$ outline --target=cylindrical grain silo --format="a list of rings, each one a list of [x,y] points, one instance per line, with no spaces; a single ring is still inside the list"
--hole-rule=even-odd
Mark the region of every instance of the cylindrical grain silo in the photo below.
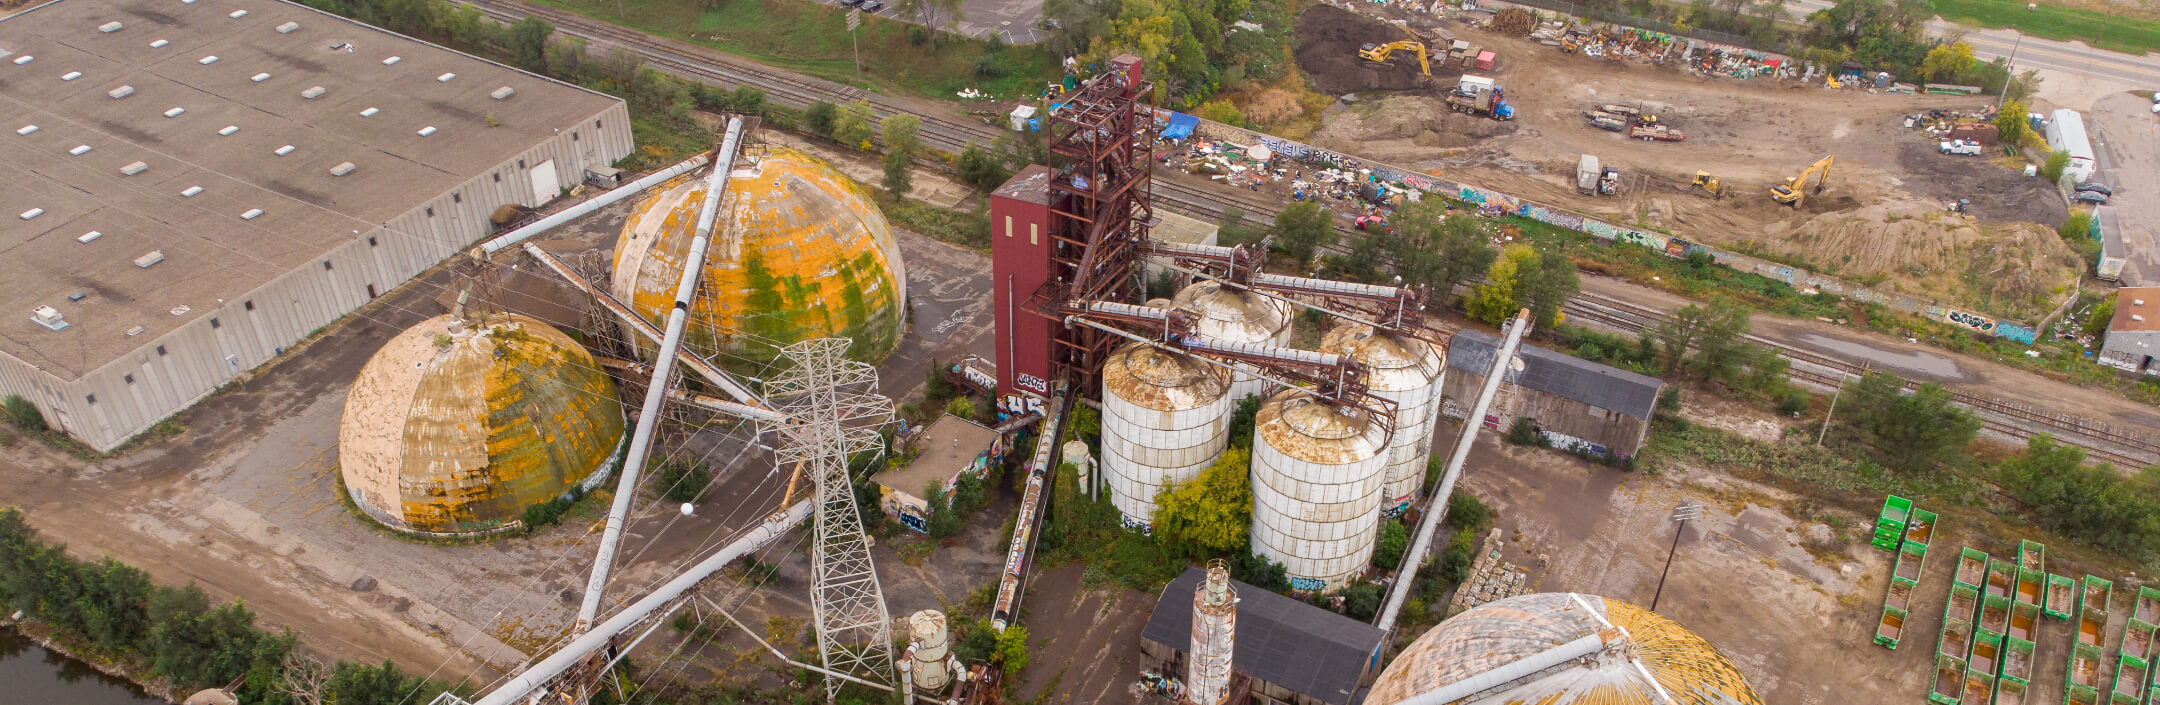
[[[1157,494],[1168,483],[1190,481],[1217,459],[1227,446],[1230,409],[1229,372],[1188,356],[1132,342],[1113,351],[1105,361],[1101,377],[1103,385],[1102,450],[1098,465],[1111,491],[1112,503],[1123,515],[1128,526],[1143,526],[1151,523]]]
[[[1195,589],[1194,610],[1190,632],[1190,655],[1187,665],[1188,700],[1199,705],[1224,705],[1230,686],[1235,639],[1236,609],[1238,598],[1222,560],[1209,561],[1205,580]]]
[[[1295,589],[1338,590],[1367,566],[1376,542],[1389,432],[1387,425],[1363,410],[1334,406],[1298,390],[1283,390],[1264,402],[1258,411],[1252,455],[1253,512],[1250,533],[1252,551],[1284,565]]]
[[[943,689],[951,681],[951,674],[947,668],[948,644],[947,619],[943,613],[935,610],[920,610],[909,617],[910,640],[914,648],[910,648],[914,685],[923,691],[934,693]]]
[[[1231,343],[1286,346],[1292,336],[1290,303],[1246,289],[1225,285],[1218,281],[1204,279],[1180,290],[1175,297],[1176,308],[1194,313],[1198,319],[1193,333],[1204,339]],[[1241,373],[1236,375],[1229,394],[1232,403],[1251,395],[1272,393],[1273,385],[1251,374]],[[1251,369],[1248,365],[1239,364],[1240,368]]]
[[[1383,332],[1362,324],[1345,323],[1330,331],[1323,339],[1319,351],[1347,355],[1367,369],[1366,381],[1372,394],[1391,400],[1398,404],[1387,452],[1385,490],[1382,499],[1382,514],[1392,515],[1407,507],[1418,493],[1424,480],[1445,366],[1444,349],[1429,341]]]

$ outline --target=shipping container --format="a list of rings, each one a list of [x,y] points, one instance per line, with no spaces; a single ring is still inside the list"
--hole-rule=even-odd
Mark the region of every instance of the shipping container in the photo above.
[[[1937,522],[1937,514],[1923,509],[1915,508],[1910,511],[1910,517],[1907,523],[1903,538],[1906,543],[1916,543],[1923,546],[1931,545],[1932,532]]]
[[[2012,605],[2009,624],[2005,634],[2011,638],[2030,641],[2035,640],[2036,629],[2039,616],[2039,608],[2035,605],[2029,603],[2017,602]]]
[[[2095,691],[2095,697],[2100,686],[2102,651],[2096,644],[2076,644],[2073,649],[2066,672],[2065,685],[2066,691],[2075,691],[2081,688]]]
[[[1886,498],[1878,517],[1873,536],[1872,542],[1876,547],[1886,551],[1897,551],[1901,542],[1912,507],[1911,500],[1891,495]]]
[[[2018,566],[2023,569],[2028,569],[2044,573],[2045,549],[2044,544],[2029,540],[2021,540],[2018,556]]]
[[[2031,604],[2037,606],[2044,600],[2042,593],[2045,581],[2045,573],[2029,568],[2019,567],[2013,597],[2016,602]]]
[[[2008,598],[1994,595],[1989,595],[1982,598],[1980,614],[1976,624],[1980,631],[1999,635],[2007,633],[2011,603]]]
[[[1898,556],[1893,576],[1917,583],[1923,571],[1926,554],[1928,547],[1924,544],[1908,543],[1901,544],[1898,550]]]
[[[2025,705],[2028,685],[2008,678],[2000,678],[1996,684],[1996,693],[1992,705]]]
[[[2141,586],[2138,591],[2131,617],[2151,624],[2160,625],[2160,589]]]
[[[2000,674],[2003,651],[2003,638],[1999,635],[1983,631],[1976,635],[1971,656],[1968,659],[1968,669],[1985,673],[1991,678]]]
[[[1994,677],[1981,671],[1968,668],[1965,679],[1962,696],[1959,705],[1987,705],[1992,700]]]

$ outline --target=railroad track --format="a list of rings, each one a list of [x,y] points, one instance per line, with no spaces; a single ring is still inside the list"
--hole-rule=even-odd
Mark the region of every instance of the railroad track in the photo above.
[[[1952,400],[1976,411],[1985,428],[2019,440],[2033,435],[2035,426],[2044,429],[2062,442],[2084,448],[2090,456],[2133,471],[2160,458],[2160,440],[2081,417],[2049,412],[1986,396],[1951,390]],[[1867,367],[1789,346],[1751,334],[1750,341],[1772,348],[1795,363],[1787,369],[1794,380],[1833,389],[1868,372]],[[1582,294],[1566,306],[1569,316],[1599,323],[1607,327],[1634,332],[1648,329],[1662,319],[1663,313],[1639,305],[1593,294]],[[1918,390],[1921,382],[1907,380],[1907,389]]]
[[[594,45],[622,47],[639,53],[649,66],[672,75],[721,87],[753,86],[765,91],[768,100],[797,109],[820,100],[837,104],[866,99],[880,118],[893,114],[911,114],[922,120],[922,137],[929,147],[956,154],[970,144],[990,145],[1003,131],[980,121],[957,120],[911,108],[897,99],[833,82],[793,74],[748,62],[686,42],[667,39],[556,8],[515,0],[476,0],[476,5],[489,17],[508,24],[530,15],[548,21],[565,34],[582,38]],[[2021,438],[2031,433],[1991,417],[2031,424],[2055,433],[2061,441],[2086,448],[2092,454],[2133,468],[2160,459],[2160,439],[2078,416],[2050,412],[1998,399],[1953,390],[1953,399],[1982,412],[1983,422],[2001,426],[2006,434]],[[1153,179],[1154,194],[1161,203],[1194,216],[1216,219],[1227,205],[1244,210],[1247,222],[1267,223],[1284,205],[1246,196],[1224,188],[1206,188],[1171,179]],[[1582,294],[1566,305],[1568,315],[1636,332],[1655,325],[1665,314],[1653,309],[1592,294]],[[1848,378],[1865,373],[1861,366],[1750,335],[1752,341],[1772,347],[1789,358],[1829,369]],[[1345,237],[1359,234],[1338,219],[1335,230]],[[1324,247],[1329,253],[1348,254],[1349,248],[1339,242]],[[2116,447],[2146,456],[2144,461],[2120,451]],[[1795,365],[1796,377],[1814,374]]]
[[[646,65],[665,73],[711,85],[730,88],[748,85],[764,90],[768,100],[797,110],[820,100],[838,105],[866,99],[880,118],[896,113],[913,115],[923,121],[921,134],[926,144],[936,149],[956,154],[971,143],[988,145],[1001,134],[994,126],[946,118],[907,107],[899,100],[856,87],[776,70],[682,41],[668,39],[557,8],[515,0],[475,0],[485,16],[506,24],[531,16],[546,20],[565,35],[580,37],[595,47],[614,46],[635,51],[644,58]]]

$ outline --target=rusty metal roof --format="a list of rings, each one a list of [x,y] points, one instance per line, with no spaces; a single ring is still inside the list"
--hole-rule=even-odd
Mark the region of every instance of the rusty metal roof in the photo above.
[[[1257,679],[1333,705],[1345,705],[1351,701],[1365,664],[1379,645],[1383,633],[1376,627],[1240,581],[1231,580],[1239,598],[1232,667]],[[1189,652],[1193,611],[1192,596],[1206,575],[1200,567],[1190,567],[1165,588],[1141,634],[1144,639]]]
[[[1102,377],[1106,389],[1120,399],[1142,407],[1159,411],[1182,411],[1202,407],[1219,399],[1230,391],[1230,379],[1226,370],[1185,355],[1165,351],[1136,341],[1117,348],[1105,360]]]
[[[1489,689],[1462,702],[1477,705],[1654,705],[1666,702],[1659,694],[1660,689],[1680,705],[1762,705],[1741,672],[1714,646],[1685,627],[1641,607],[1607,598],[1566,593],[1537,593],[1483,604],[1440,623],[1404,649],[1378,678],[1364,701],[1368,705],[1391,705],[1607,629],[1607,624],[1622,631],[1622,637],[1603,650]]]

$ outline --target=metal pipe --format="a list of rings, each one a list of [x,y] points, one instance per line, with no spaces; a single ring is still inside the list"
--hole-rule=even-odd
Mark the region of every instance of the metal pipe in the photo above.
[[[523,249],[536,260],[553,271],[570,285],[591,297],[605,310],[612,314],[637,334],[658,343],[664,333],[607,292],[596,289],[557,258],[532,244],[523,244]],[[675,359],[707,381],[718,387],[743,404],[762,408],[770,406],[747,387],[724,372],[686,350],[678,349]]]
[[[1385,325],[1343,312],[1280,295],[1270,291],[1261,290],[1257,283],[1242,285],[1246,290],[1263,297],[1280,301],[1293,305],[1322,312],[1341,319],[1373,327],[1377,329],[1390,329],[1394,327]],[[1234,285],[1234,283],[1208,273],[1165,262],[1157,262],[1156,265],[1201,279]]]
[[[1601,631],[1462,679],[1400,701],[1397,705],[1447,705],[1575,659],[1595,653],[1604,648],[1606,636],[1614,632]]]
[[[1450,496],[1481,426],[1482,420],[1503,380],[1522,338],[1529,328],[1528,309],[1523,309],[1509,327],[1505,338],[1495,352],[1495,358],[1473,407],[1465,419],[1463,430],[1438,486],[1427,506],[1425,514],[1408,554],[1403,561],[1403,567],[1375,624],[1386,634],[1390,632],[1409,591],[1439,523],[1444,517]]]
[[[615,554],[637,487],[637,480],[647,460],[653,436],[661,418],[661,410],[704,263],[716,215],[742,134],[743,123],[740,117],[729,119],[727,130],[708,179],[707,188],[674,297],[674,302],[654,361],[653,370],[614,497],[573,631],[582,634],[597,615]]]
[[[812,513],[812,502],[803,501],[767,517],[764,522],[738,539],[576,638],[559,650],[505,681],[502,686],[475,701],[471,705],[513,705],[598,650],[617,634],[660,607],[674,601],[726,565],[762,547],[803,523]]]
[[[709,157],[702,153],[687,160],[606,192],[569,208],[503,234],[480,245],[479,254],[483,256],[492,255],[530,238],[576,219],[703,165],[709,161]]]

